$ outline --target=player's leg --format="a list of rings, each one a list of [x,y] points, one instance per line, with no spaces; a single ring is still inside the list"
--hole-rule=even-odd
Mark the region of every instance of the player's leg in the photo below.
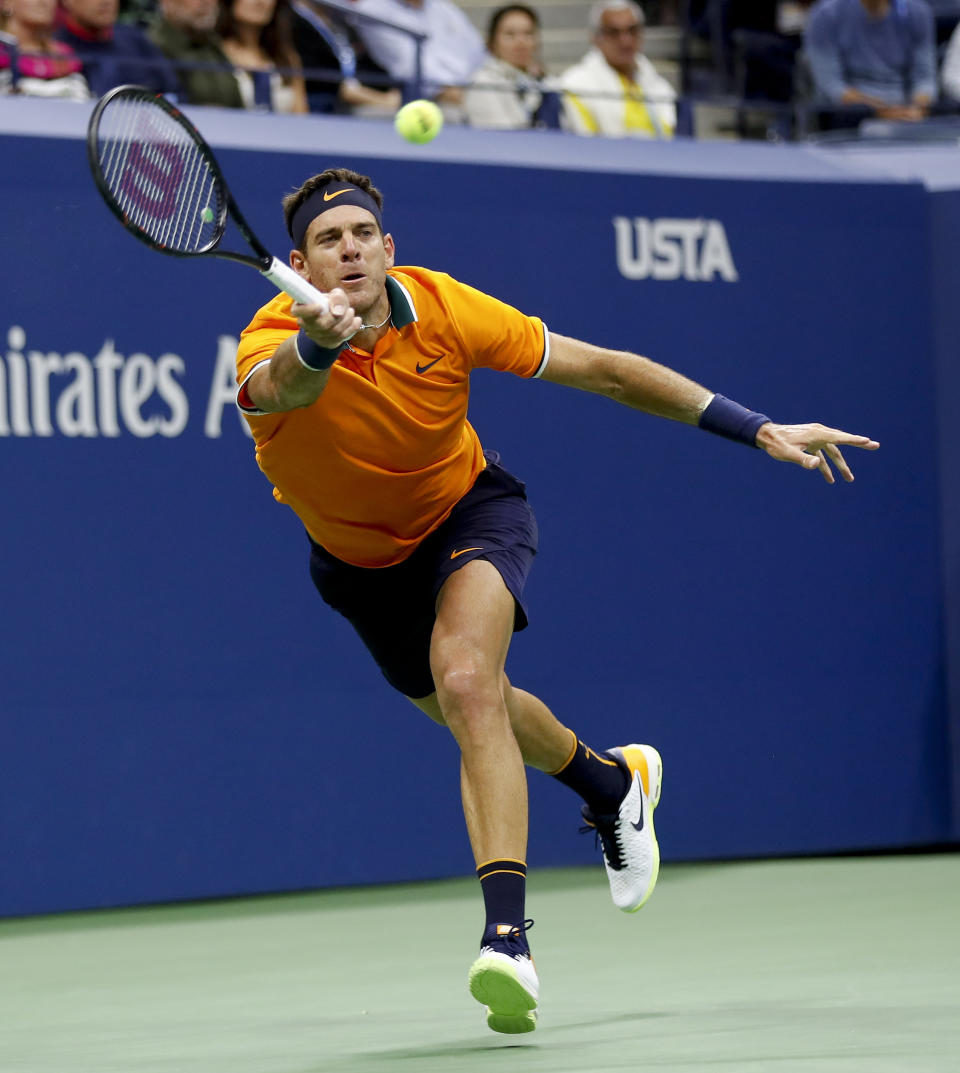
[[[659,801],[662,778],[662,761],[654,747],[637,743],[598,752],[582,742],[572,730],[563,726],[540,699],[505,683],[505,691],[513,729],[527,763],[547,773],[575,791],[585,802],[582,813],[586,825],[595,830],[601,843],[613,901],[622,911],[636,912],[651,896],[659,873],[659,850],[652,817]]]
[[[544,702],[532,694],[513,686],[504,673],[502,688],[513,732],[525,764],[551,775],[578,793],[593,813],[603,815],[617,811],[630,788],[633,772],[629,766],[621,763],[619,758],[596,751],[578,739],[574,731],[562,724]],[[434,720],[446,725],[439,701],[435,695],[413,702]],[[641,778],[645,785],[649,782],[645,772]]]
[[[585,802],[582,813],[586,825],[595,830],[601,844],[613,901],[622,911],[633,912],[640,908],[652,895],[659,872],[659,849],[654,830],[654,811],[659,801],[662,779],[662,764],[659,754],[652,746],[636,743],[603,751],[595,751],[561,723],[538,697],[512,686],[505,674],[502,686],[514,734],[525,763],[552,776],[575,791]],[[445,722],[435,695],[413,703],[437,722]]]
[[[495,566],[477,558],[447,577],[440,591],[430,653],[437,702],[443,719],[459,744],[461,755],[461,782],[464,813],[484,897],[486,920],[480,953],[470,969],[469,984],[472,995],[486,1007],[488,1025],[496,1031],[518,1033],[535,1029],[539,983],[526,940],[524,915],[527,827],[527,799],[524,763],[514,735],[503,692],[503,667],[514,626],[515,602]]]
[[[505,481],[495,475],[472,498],[467,496],[450,520],[401,564],[376,570],[357,568],[335,559],[317,545],[311,546],[311,576],[324,601],[351,622],[389,683],[415,702],[436,719],[454,729],[463,751],[464,806],[476,852],[494,855],[477,861],[488,919],[496,921],[489,942],[485,928],[481,954],[473,968],[470,991],[488,1007],[488,1024],[497,1031],[526,1032],[535,1027],[538,981],[524,933],[526,817],[525,769],[510,727],[502,692],[503,666],[511,633],[525,617],[519,603],[524,578],[535,549],[535,528],[529,508]],[[502,566],[478,558],[467,561],[460,547],[479,553],[474,534],[479,530]],[[441,712],[435,685],[436,674],[446,713]],[[489,798],[500,810],[483,805]]]
[[[489,1007],[488,1024],[497,1031],[520,1032],[534,1028],[538,983],[525,935],[526,773],[503,696],[503,667],[511,635],[528,623],[522,593],[538,544],[537,524],[521,483],[488,454],[486,467],[429,544],[435,554],[436,617],[431,640],[431,671],[441,715],[461,745],[464,810],[477,863],[486,916],[480,956],[470,970],[471,994]]]
[[[460,746],[465,819],[477,864],[498,857],[523,859],[526,851],[527,827],[526,781],[523,759],[512,730],[503,692],[503,667],[513,630],[514,601],[494,565],[477,558],[447,578],[441,590],[431,644],[430,659],[438,704],[445,722]]]
[[[560,722],[546,704],[536,696],[513,686],[504,673],[502,688],[513,731],[525,765],[552,775],[569,767],[578,740],[575,733]],[[589,804],[607,811],[603,806],[619,802],[630,780],[619,771],[617,764],[584,747],[593,763],[576,789]],[[439,725],[447,726],[436,692],[428,697],[419,699],[407,698]],[[611,767],[616,773],[610,777]]]

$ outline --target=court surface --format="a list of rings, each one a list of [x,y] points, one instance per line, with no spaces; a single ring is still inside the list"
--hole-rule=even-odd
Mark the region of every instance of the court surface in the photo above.
[[[514,1038],[490,1033],[465,984],[483,922],[475,879],[0,921],[0,1070],[4,1073],[433,1073],[484,1070],[602,1073],[620,1070],[806,1073],[955,1073],[960,1067],[960,853],[695,865],[665,865],[654,898],[635,916],[620,914],[610,904],[602,868],[531,872],[527,911],[537,920],[530,936],[542,983],[541,1023],[534,1034]]]

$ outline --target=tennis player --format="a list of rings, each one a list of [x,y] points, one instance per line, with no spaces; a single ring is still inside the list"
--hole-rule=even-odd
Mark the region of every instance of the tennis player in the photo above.
[[[383,197],[368,177],[338,167],[316,175],[283,201],[293,268],[329,296],[328,312],[279,295],[259,310],[241,336],[238,354],[238,402],[254,435],[258,465],[274,486],[274,497],[294,509],[310,536],[310,574],[323,599],[353,625],[389,683],[454,736],[460,748],[463,807],[487,914],[479,954],[470,969],[469,986],[495,1032],[520,1033],[535,1029],[539,985],[526,934],[525,895],[527,828],[526,764],[553,776],[583,798],[582,815],[599,835],[614,904],[628,913],[640,909],[654,890],[660,862],[653,821],[661,790],[662,759],[651,745],[633,743],[599,752],[586,744],[539,700],[510,683],[503,669],[512,634],[528,625],[523,592],[539,538],[523,484],[483,448],[466,415],[471,370],[483,366],[598,393],[646,412],[706,429],[820,473],[833,484],[832,464],[848,482],[853,479],[839,445],[876,449],[877,442],[818,424],[779,425],[643,357],[601,348],[550,332],[542,322],[435,270],[395,266],[395,239],[383,229]]]

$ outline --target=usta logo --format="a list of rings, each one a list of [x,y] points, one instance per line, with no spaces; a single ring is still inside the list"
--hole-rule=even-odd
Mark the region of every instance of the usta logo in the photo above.
[[[650,279],[663,280],[713,281],[716,277],[729,282],[736,282],[739,278],[724,228],[720,221],[700,218],[695,219],[627,217],[618,216],[613,219],[616,238],[617,265],[621,275],[630,280]]]

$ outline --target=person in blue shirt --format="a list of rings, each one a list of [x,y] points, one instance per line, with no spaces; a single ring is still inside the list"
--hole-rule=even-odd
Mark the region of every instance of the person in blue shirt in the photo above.
[[[936,96],[936,56],[933,12],[924,0],[820,0],[810,12],[804,43],[818,102],[856,114],[905,121],[923,120],[929,113]]]
[[[117,23],[119,0],[62,0],[57,39],[71,46],[83,64],[83,72],[94,96],[100,96],[115,86],[133,83],[176,97],[179,87],[177,76],[170,62],[138,26]]]

